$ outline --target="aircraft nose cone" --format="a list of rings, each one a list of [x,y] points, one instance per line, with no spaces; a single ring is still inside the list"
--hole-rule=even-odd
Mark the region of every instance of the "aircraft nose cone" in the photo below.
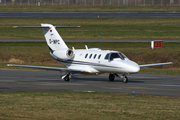
[[[140,68],[138,64],[134,62],[132,64],[131,62],[130,73],[138,73],[140,70]]]
[[[132,71],[136,73],[137,73],[141,70],[140,69],[139,65],[136,65],[132,67]]]

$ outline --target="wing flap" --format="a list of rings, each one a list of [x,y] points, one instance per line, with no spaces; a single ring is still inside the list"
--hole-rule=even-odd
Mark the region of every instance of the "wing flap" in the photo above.
[[[140,68],[147,67],[159,66],[164,65],[169,65],[174,63],[172,62],[168,62],[166,63],[161,63],[151,64],[139,65]]]
[[[76,69],[62,68],[52,67],[38,66],[33,66],[23,65],[19,65],[7,64],[7,66],[18,67],[30,68],[39,69],[51,70],[58,71],[63,71],[76,72],[83,72],[85,71],[76,70]]]

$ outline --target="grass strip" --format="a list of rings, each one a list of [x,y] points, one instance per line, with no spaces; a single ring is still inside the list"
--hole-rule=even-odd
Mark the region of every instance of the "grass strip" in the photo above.
[[[101,36],[101,39],[120,39],[127,40],[125,39],[138,40],[173,40],[179,40],[180,38],[180,18],[151,18],[153,19],[145,18],[1,18],[0,21],[0,39],[44,39],[42,29],[28,28],[11,28],[14,26],[38,26],[42,23],[48,23],[53,24],[59,26],[81,26],[81,28],[67,28],[57,29],[63,39],[99,39],[99,36]]]
[[[25,120],[34,119],[38,120],[63,119],[72,119],[76,120],[83,119],[91,120],[101,119],[107,120],[112,119],[114,120],[119,119],[129,119],[127,120],[136,119],[140,120],[149,119],[157,120],[162,119],[169,119],[173,120],[175,119],[179,119],[180,115],[179,113],[180,109],[180,98],[178,97],[149,96],[147,95],[136,95],[133,99],[131,94],[104,93],[100,93],[74,92],[67,91],[61,92],[55,92],[0,92],[0,119],[6,119],[10,120],[13,119]]]
[[[165,62],[171,62],[175,63],[173,65],[159,66],[151,68],[142,68],[140,73],[161,74],[173,74],[180,75],[180,63],[178,62],[180,58],[180,43],[165,43],[165,47],[163,48],[151,49],[150,44],[151,43],[103,43],[99,42],[95,43],[80,43],[82,42],[75,43],[69,42],[67,44],[69,48],[75,47],[75,49],[85,49],[84,45],[88,45],[89,48],[100,48],[104,50],[114,50],[123,52],[128,58],[136,62],[141,65],[142,64],[160,63]],[[18,64],[22,63],[28,65],[46,66],[63,67],[60,63],[53,59],[49,54],[49,50],[45,42],[44,43],[40,42],[19,42],[15,43],[7,42],[6,43],[2,42],[0,44],[0,68],[5,68],[12,69],[12,67],[7,67],[6,64]]]
[[[178,7],[173,7],[167,6],[169,7],[155,6],[145,6],[147,7],[141,6],[63,6],[55,5],[53,6],[49,5],[44,6],[28,5],[28,6],[26,5],[22,6],[24,5],[19,6],[19,5],[12,6],[12,5],[7,6],[1,5],[0,10],[1,11],[25,11],[29,12],[30,11],[34,12],[38,11],[42,12],[49,11],[80,11],[91,12],[93,11],[102,12],[100,11],[104,12],[108,11],[113,12],[124,12],[129,11],[127,12],[134,11],[140,11],[138,12],[145,11],[170,11],[174,12],[176,11],[180,11],[180,8]]]

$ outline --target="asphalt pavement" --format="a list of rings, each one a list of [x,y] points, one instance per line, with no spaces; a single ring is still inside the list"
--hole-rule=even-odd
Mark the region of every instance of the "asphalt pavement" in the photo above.
[[[180,12],[0,12],[0,18],[180,18]]]
[[[39,71],[17,70],[10,70],[0,69],[0,91],[7,91],[5,92],[12,91],[62,91],[67,90],[74,91],[95,92],[100,92],[127,93],[131,94],[134,90],[135,94],[138,94],[154,95],[163,96],[180,96],[180,75],[166,75],[144,74],[133,74],[128,76],[129,79],[128,83],[123,83],[122,79],[120,78],[116,78],[115,81],[111,82],[108,79],[108,74],[104,74],[97,76],[79,75],[81,74],[73,75],[70,81],[68,82],[65,81],[60,79],[61,73],[56,71]]]

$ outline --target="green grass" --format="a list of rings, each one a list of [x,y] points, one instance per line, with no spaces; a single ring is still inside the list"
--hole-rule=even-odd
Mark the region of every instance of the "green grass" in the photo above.
[[[121,11],[174,11],[172,12],[176,11],[180,11],[180,7],[166,7],[154,6],[150,7],[146,6],[147,7],[141,6],[128,6],[130,7],[124,6],[58,6],[60,5],[56,6],[57,5],[51,6],[52,5],[47,6],[43,6],[43,5],[39,7],[40,6],[29,5],[31,6],[24,5],[26,6],[22,6],[16,5],[18,6],[11,6],[13,5],[7,6],[1,5],[0,7],[0,11],[90,11],[88,12],[93,11],[116,11],[114,12]]]
[[[114,50],[123,52],[128,58],[136,62],[141,65],[142,64],[160,63],[165,62],[172,62],[175,64],[171,65],[161,66],[150,68],[142,68],[140,73],[159,74],[173,74],[180,75],[180,65],[179,61],[180,57],[180,43],[165,43],[165,47],[163,48],[151,49],[150,44],[151,43],[103,43],[99,42],[95,43],[72,43],[71,42],[67,43],[67,44],[70,48],[75,47],[75,49],[81,49],[86,47],[83,45],[88,45],[89,48],[100,48],[104,50]],[[49,50],[45,42],[44,43],[34,42],[22,42],[13,43],[7,42],[5,43],[1,42],[0,45],[0,68],[16,69],[18,68],[14,67],[7,67],[6,64],[12,63],[18,64],[22,63],[28,65],[26,64],[32,65],[45,66],[64,67],[60,64],[49,55]],[[17,69],[22,69],[23,68],[19,68]]]
[[[58,29],[58,31],[64,40],[65,39],[99,39],[99,36],[101,36],[101,39],[120,39],[127,40],[125,39],[138,40],[179,40],[180,38],[180,18],[154,18],[150,19],[144,18],[87,18],[89,19],[83,18],[1,18],[0,21],[0,39],[44,39],[42,29],[18,28],[11,28],[14,26],[38,26],[42,23],[48,23],[53,24],[59,26],[81,26],[81,28],[66,28]]]
[[[178,97],[149,96],[147,95],[136,95],[135,93],[135,98],[132,98],[130,94],[102,93],[96,93],[76,92],[72,92],[67,91],[63,92],[0,92],[0,120],[12,120],[16,119],[21,120],[31,120],[29,119],[37,120],[72,119],[77,120],[81,119],[92,120],[97,120],[101,119],[108,120],[114,120],[125,119],[129,120],[136,119],[141,120],[148,119],[157,120],[161,119],[172,120],[179,119],[180,115],[179,113],[180,109],[180,98]]]

